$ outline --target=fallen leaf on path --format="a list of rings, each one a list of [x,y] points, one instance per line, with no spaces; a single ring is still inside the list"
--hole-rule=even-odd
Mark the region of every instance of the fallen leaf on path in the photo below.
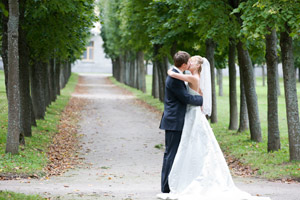
[[[69,169],[74,168],[73,166],[79,164],[78,150],[80,149],[78,142],[79,137],[77,134],[77,123],[80,116],[79,113],[83,106],[87,104],[87,100],[81,99],[74,97],[72,97],[69,102],[65,109],[61,114],[61,118],[58,127],[58,133],[55,134],[52,140],[52,144],[49,146],[47,154],[48,158],[50,162],[44,169],[48,177],[49,176],[57,175],[61,175]]]
[[[238,176],[247,177],[256,175],[258,169],[252,169],[251,166],[246,165],[244,164],[238,159],[232,156],[228,155],[225,152],[224,154],[225,158],[227,162],[228,166],[231,170],[232,173]]]

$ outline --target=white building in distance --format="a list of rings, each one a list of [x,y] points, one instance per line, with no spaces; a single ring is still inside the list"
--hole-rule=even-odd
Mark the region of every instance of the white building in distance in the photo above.
[[[105,57],[105,54],[102,45],[103,45],[103,41],[100,35],[100,23],[98,22],[94,24],[95,27],[91,30],[92,36],[88,45],[86,48],[86,50],[83,54],[81,60],[77,60],[72,66],[72,72],[81,73],[100,73],[111,74],[112,72],[112,66],[111,59]]]

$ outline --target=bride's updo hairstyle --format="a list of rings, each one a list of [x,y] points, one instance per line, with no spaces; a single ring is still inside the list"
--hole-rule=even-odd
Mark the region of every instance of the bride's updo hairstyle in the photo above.
[[[190,58],[193,63],[194,64],[199,65],[199,69],[198,70],[199,74],[200,74],[202,70],[202,66],[203,62],[204,62],[202,57],[198,55],[194,56],[193,56]]]

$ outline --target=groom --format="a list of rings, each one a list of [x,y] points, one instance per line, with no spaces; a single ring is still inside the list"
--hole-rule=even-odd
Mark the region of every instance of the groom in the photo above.
[[[182,81],[168,76],[166,80],[165,94],[164,101],[164,112],[161,120],[160,129],[165,130],[165,149],[163,163],[161,181],[161,191],[164,193],[169,193],[170,191],[168,183],[168,177],[179,145],[183,128],[186,109],[187,104],[202,106],[203,101],[202,96],[195,96],[188,94],[185,83]],[[174,56],[174,67],[173,71],[177,73],[182,73],[189,68],[188,59],[189,61],[190,56],[187,52],[179,51]]]

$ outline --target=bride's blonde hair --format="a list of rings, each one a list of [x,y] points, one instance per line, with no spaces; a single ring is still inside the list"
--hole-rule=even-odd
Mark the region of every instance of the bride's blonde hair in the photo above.
[[[189,59],[191,59],[191,61],[195,62],[196,65],[199,65],[198,73],[200,74],[202,70],[202,66],[203,62],[204,62],[202,57],[198,55],[194,56],[193,56]]]

